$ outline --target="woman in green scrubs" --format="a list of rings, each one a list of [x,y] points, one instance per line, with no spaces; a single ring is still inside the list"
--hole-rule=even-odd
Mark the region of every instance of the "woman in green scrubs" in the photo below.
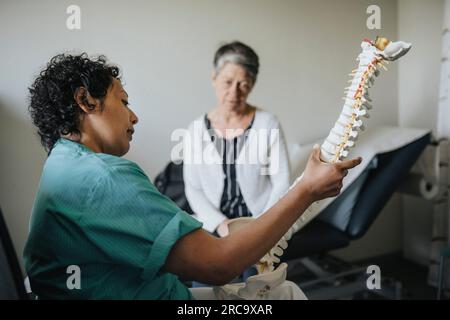
[[[49,154],[44,166],[32,213],[29,236],[24,252],[25,265],[32,289],[42,299],[192,299],[191,291],[178,279],[198,281],[214,285],[224,285],[255,263],[272,248],[312,202],[338,194],[348,169],[360,164],[359,158],[332,165],[320,163],[318,148],[312,153],[302,181],[260,218],[227,237],[217,238],[202,229],[202,224],[177,207],[171,200],[159,193],[141,168],[134,163],[120,157],[128,152],[138,119],[128,104],[128,96],[121,83],[118,68],[107,63],[103,56],[93,60],[85,54],[79,55],[62,54],[53,58],[35,80],[30,89],[30,112],[42,143]]]

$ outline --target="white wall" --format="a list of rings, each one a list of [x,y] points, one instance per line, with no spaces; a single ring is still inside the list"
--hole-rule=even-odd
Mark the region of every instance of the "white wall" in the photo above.
[[[399,0],[399,37],[413,43],[413,47],[407,59],[399,60],[399,125],[407,127],[431,128],[435,131],[436,127],[441,58],[442,48],[442,35],[444,0],[425,1],[421,0]]]
[[[24,1],[2,0],[0,7],[0,106],[1,110],[0,127],[1,156],[0,173],[0,201],[13,236],[17,251],[21,253],[27,235],[28,219],[45,154],[39,146],[27,113],[27,88],[36,74],[54,54],[68,50],[85,51],[91,54],[105,53],[111,61],[122,67],[126,89],[130,96],[130,102],[140,119],[130,153],[126,156],[140,164],[151,177],[155,176],[168,161],[171,148],[170,135],[174,129],[186,126],[191,120],[214,106],[215,101],[210,82],[212,54],[221,42],[238,39],[249,44],[259,53],[262,67],[258,82],[250,101],[277,114],[290,141],[306,142],[325,136],[337,117],[342,105],[343,88],[347,86],[347,75],[356,65],[355,59],[360,50],[359,43],[365,37],[374,38],[378,33],[393,39],[397,39],[397,1],[376,1],[347,0],[343,1],[254,0],[236,1],[214,0],[128,1]],[[394,63],[377,83],[372,92],[376,107],[368,125],[382,124],[393,125],[398,124],[398,82],[397,67]],[[65,28],[66,7],[73,3],[80,5],[82,12],[82,31],[70,31]],[[371,4],[378,4],[382,10],[382,30],[372,32],[366,28],[366,8]],[[394,234],[399,227],[395,213],[400,205],[393,201],[383,232]],[[377,247],[384,251],[394,250],[401,245],[397,238],[379,237]]]
[[[440,0],[427,1],[419,0],[399,0],[399,37],[415,44],[408,59],[399,60],[399,125],[407,127],[431,128],[436,131],[442,44],[443,13],[444,1]],[[431,222],[433,208],[431,202],[410,196],[402,196],[404,235],[404,253],[407,258],[423,264],[428,264],[430,256]]]

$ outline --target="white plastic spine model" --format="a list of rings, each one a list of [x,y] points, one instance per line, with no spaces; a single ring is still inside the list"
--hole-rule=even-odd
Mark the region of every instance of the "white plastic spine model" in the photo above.
[[[352,71],[351,75],[350,86],[346,90],[345,102],[340,115],[334,126],[321,146],[321,160],[328,163],[333,163],[341,161],[347,157],[349,148],[353,147],[358,136],[359,132],[363,130],[363,118],[367,118],[369,110],[372,108],[371,101],[368,94],[368,90],[374,83],[375,79],[379,74],[381,68],[387,70],[384,64],[396,60],[407,53],[411,47],[411,44],[400,41],[396,42],[391,42],[385,38],[376,37],[378,38],[373,42],[365,38],[361,44],[362,51],[357,58],[359,62],[358,68]],[[319,201],[308,208],[272,250],[263,257],[257,265],[258,272],[261,273],[269,272],[274,270],[274,263],[279,263],[284,251],[287,247],[287,242],[293,234],[302,228],[309,222],[318,215],[320,207]],[[290,189],[294,187],[302,178],[302,174],[292,185]]]

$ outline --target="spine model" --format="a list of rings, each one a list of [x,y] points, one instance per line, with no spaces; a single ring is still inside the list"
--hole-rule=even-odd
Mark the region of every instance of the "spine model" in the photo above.
[[[388,62],[396,60],[408,52],[412,45],[401,41],[395,42],[391,42],[384,38],[378,38],[373,42],[366,39],[361,43],[362,51],[357,58],[359,62],[358,68],[351,72],[350,86],[346,88],[345,102],[340,115],[334,126],[321,146],[321,160],[328,163],[334,163],[344,160],[348,155],[348,149],[354,146],[359,134],[363,129],[363,118],[367,118],[369,110],[372,108],[371,101],[367,90],[374,84],[375,79],[380,73],[381,68],[387,70],[385,66]],[[261,273],[269,272],[274,270],[274,263],[279,263],[284,250],[287,248],[287,242],[293,234],[302,228],[309,222],[319,214],[320,202],[317,202],[309,207],[296,222],[273,249],[262,258],[257,265],[258,272]],[[290,189],[294,187],[302,178],[301,175],[293,184]]]

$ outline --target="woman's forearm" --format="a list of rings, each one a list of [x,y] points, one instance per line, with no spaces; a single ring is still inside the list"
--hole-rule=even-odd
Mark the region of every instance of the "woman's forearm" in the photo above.
[[[278,202],[265,213],[256,220],[244,226],[240,229],[226,237],[221,239],[222,253],[223,263],[231,267],[229,271],[237,276],[247,267],[254,264],[272,248],[276,245],[281,238],[306,209],[312,204],[313,198],[308,190],[303,183],[299,183]]]
[[[320,148],[315,148],[311,155],[304,172],[303,177],[285,196],[264,214],[235,232],[223,238],[217,238],[200,229],[190,233],[177,241],[170,252],[166,261],[165,270],[186,278],[217,285],[225,284],[241,273],[246,268],[253,265],[276,245],[283,236],[295,222],[314,201],[338,195],[342,187],[342,180],[350,169],[359,164],[361,159],[346,160],[335,164],[327,164],[320,161]]]

